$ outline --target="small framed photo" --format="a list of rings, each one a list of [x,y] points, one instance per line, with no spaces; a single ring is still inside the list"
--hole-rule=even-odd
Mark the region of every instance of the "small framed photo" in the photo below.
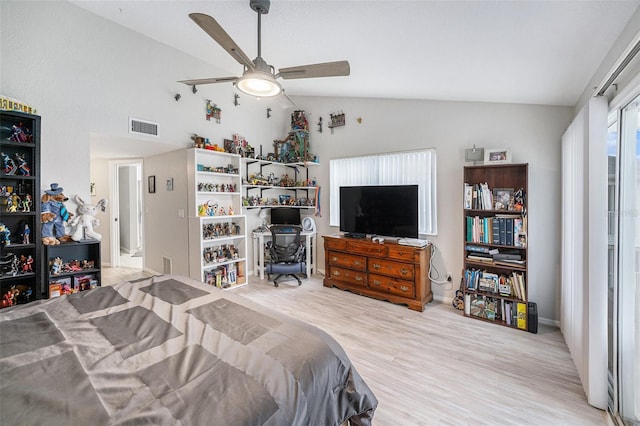
[[[279,195],[279,204],[281,205],[285,205],[289,204],[291,197],[290,195],[281,195],[283,194]]]
[[[484,154],[484,164],[494,164],[511,163],[511,150],[508,148],[488,148],[490,149],[485,149]]]
[[[174,188],[173,183],[173,178],[171,177],[169,178],[167,178],[166,185],[167,192],[168,191],[173,191]]]
[[[156,182],[155,175],[152,175],[148,177],[148,192],[151,193],[155,193],[156,191]]]
[[[514,188],[494,188],[493,192],[495,196],[495,200],[494,207],[495,210],[509,210],[509,207],[513,205],[514,199]]]

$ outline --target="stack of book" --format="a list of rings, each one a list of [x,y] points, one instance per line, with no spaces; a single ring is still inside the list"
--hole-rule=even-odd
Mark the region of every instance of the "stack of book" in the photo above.
[[[526,217],[510,215],[498,215],[491,217],[466,216],[466,241],[470,242],[509,246],[520,247],[526,247]]]

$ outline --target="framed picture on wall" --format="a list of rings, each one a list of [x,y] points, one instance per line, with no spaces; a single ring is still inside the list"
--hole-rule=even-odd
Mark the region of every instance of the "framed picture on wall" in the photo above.
[[[148,177],[148,192],[150,193],[154,193],[156,192],[156,188],[155,175],[152,175]]]
[[[511,163],[511,150],[508,148],[488,148],[490,149],[485,149],[484,154],[484,164],[494,164]]]

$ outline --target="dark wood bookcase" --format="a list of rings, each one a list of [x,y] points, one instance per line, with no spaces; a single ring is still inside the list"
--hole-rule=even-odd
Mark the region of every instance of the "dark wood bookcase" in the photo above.
[[[463,218],[463,289],[465,305],[464,314],[469,317],[523,330],[528,330],[528,241],[527,237],[528,229],[528,164],[492,164],[464,167]]]
[[[40,116],[14,111],[2,111],[0,113],[0,149],[2,153],[3,168],[0,174],[0,222],[2,230],[0,237],[0,291],[2,295],[1,308],[32,301],[42,297],[41,274],[42,269],[40,227],[40,128],[41,120]]]

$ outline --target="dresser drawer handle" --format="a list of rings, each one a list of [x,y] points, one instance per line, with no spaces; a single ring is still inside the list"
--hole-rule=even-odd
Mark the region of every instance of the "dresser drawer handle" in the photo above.
[[[337,256],[333,256],[335,257],[332,257],[332,261],[338,261],[338,260]]]
[[[355,266],[359,266],[357,267],[361,266],[361,262],[357,260],[353,262],[354,267]]]
[[[333,274],[335,276],[339,276],[341,275],[339,271],[335,271],[334,269]]]
[[[401,285],[403,286],[400,286],[400,290],[404,292],[408,292],[409,291],[409,287],[405,285]]]
[[[355,280],[360,282],[363,281],[363,277],[359,276],[355,276]]]
[[[378,286],[379,286],[383,283],[382,282],[376,279],[373,280],[373,285]]]
[[[380,264],[374,263],[373,265],[373,269],[376,269],[377,270],[381,268],[382,266]]]
[[[400,268],[400,273],[403,275],[407,275],[410,271],[408,269],[404,268],[402,268],[401,270]]]

